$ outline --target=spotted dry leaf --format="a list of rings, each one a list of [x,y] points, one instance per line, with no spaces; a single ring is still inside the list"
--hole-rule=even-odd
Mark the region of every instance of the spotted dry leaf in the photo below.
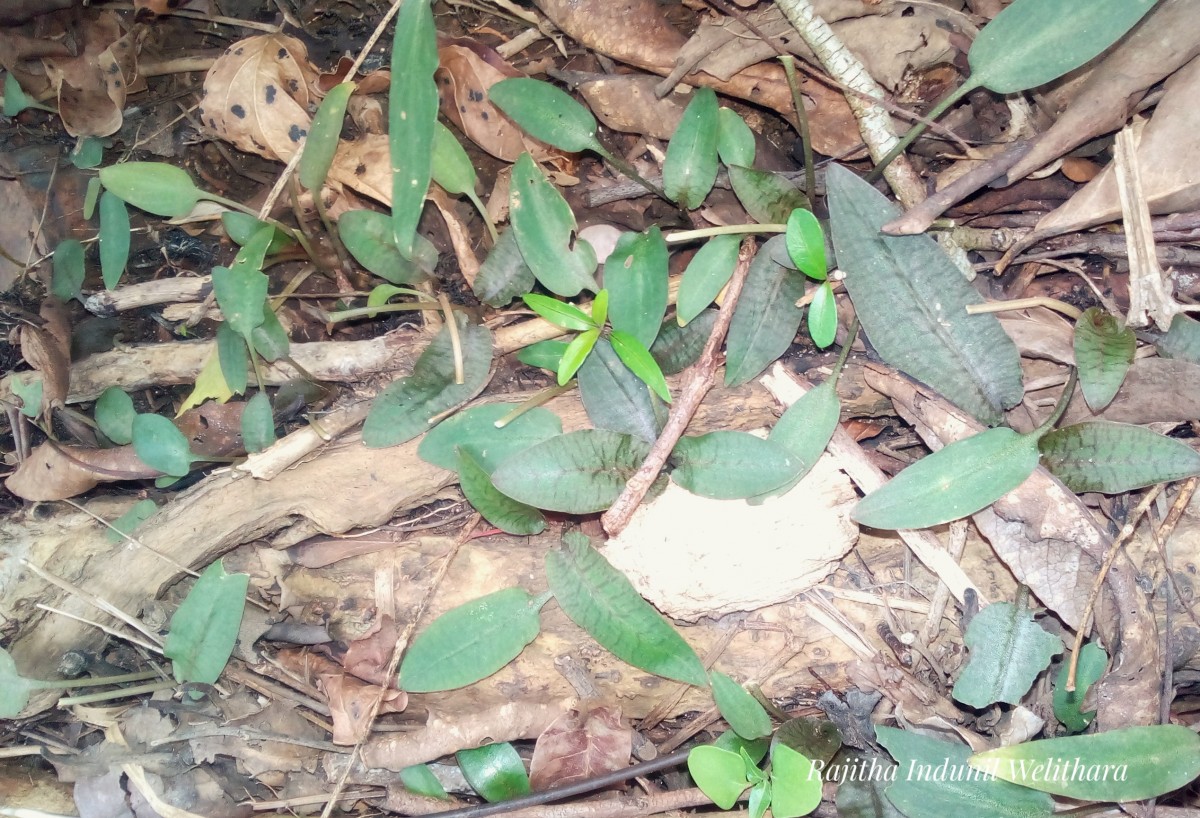
[[[205,92],[200,113],[203,124],[217,136],[244,151],[285,162],[292,156],[307,133],[311,121],[310,108],[316,104],[318,93],[313,89],[317,71],[308,60],[305,46],[295,38],[274,34],[251,37],[234,44],[214,63],[205,80]]]
[[[43,62],[47,76],[56,93],[59,111],[66,131],[73,136],[107,136],[117,131],[122,125],[122,112],[130,87],[137,79],[137,51],[142,35],[142,29],[136,26],[122,36],[119,20],[114,13],[106,12],[84,28],[82,49],[78,56],[45,58]]]

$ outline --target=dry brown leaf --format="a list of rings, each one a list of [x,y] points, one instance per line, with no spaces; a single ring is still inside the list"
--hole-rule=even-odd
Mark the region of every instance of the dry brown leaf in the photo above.
[[[105,12],[84,29],[82,51],[76,58],[52,57],[42,59],[46,74],[57,95],[58,108],[65,130],[73,136],[106,136],[116,132],[122,125],[122,112],[129,86],[136,78],[136,54],[141,35],[139,26],[122,36],[119,19],[114,12]]]
[[[43,384],[42,401],[38,416],[45,416],[50,409],[64,405],[69,390],[70,364],[67,350],[49,331],[28,325],[21,325],[19,338],[23,358],[36,370],[41,371]]]
[[[386,677],[386,670],[396,647],[400,632],[392,616],[382,615],[378,621],[378,627],[368,635],[350,642],[342,659],[342,666],[346,672],[367,682],[381,686],[392,681]]]
[[[370,733],[372,709],[374,702],[382,693],[383,697],[378,711],[379,715],[404,711],[407,706],[408,694],[395,688],[384,691],[380,686],[365,683],[344,673],[319,675],[320,686],[326,694],[333,723],[332,740],[334,744],[350,746],[363,739]]]
[[[580,84],[578,90],[594,114],[606,127],[617,131],[640,134],[667,141],[674,132],[690,99],[690,95],[675,90],[666,97],[659,99],[654,92],[660,80],[652,75],[621,75],[607,76]]]
[[[313,87],[318,73],[308,60],[306,48],[298,39],[278,34],[251,37],[234,44],[214,63],[205,80],[205,94],[199,114],[203,123],[219,137],[250,153],[285,162],[295,153],[308,131],[311,121],[309,108],[318,95]]]
[[[530,764],[530,785],[533,790],[540,791],[585,780],[627,767],[632,751],[632,729],[622,725],[620,709],[599,706],[582,713],[574,708],[563,714],[538,737]]]
[[[89,449],[46,442],[34,449],[31,453],[5,481],[6,488],[15,495],[28,501],[48,501],[65,499],[85,493],[100,483],[137,479],[147,479],[161,476],[161,472],[149,468],[138,459],[131,445],[107,449]]]

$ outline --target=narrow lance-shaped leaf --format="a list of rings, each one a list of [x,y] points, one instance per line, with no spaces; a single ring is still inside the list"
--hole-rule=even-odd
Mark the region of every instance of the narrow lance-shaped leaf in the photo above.
[[[718,166],[717,144],[718,140],[718,105],[715,93],[712,89],[704,87],[697,89],[669,143],[663,167],[663,187],[668,196],[686,209],[695,209],[701,205],[715,182]]]
[[[648,349],[636,338],[626,333],[614,330],[610,335],[609,339],[613,349],[624,364],[660,398],[666,403],[671,403],[671,397],[664,375]]]
[[[85,276],[85,257],[82,243],[75,239],[64,239],[58,243],[53,254],[52,265],[51,290],[53,295],[64,301],[79,297]]]
[[[523,153],[513,166],[510,191],[510,219],[522,256],[540,283],[559,296],[573,297],[586,288],[594,291],[599,289],[593,277],[597,264],[595,251],[585,239],[573,239],[577,226],[573,212],[556,188],[545,178],[528,153]]]
[[[493,85],[488,92],[489,100],[534,138],[565,151],[573,153],[588,150],[604,153],[596,138],[597,124],[591,112],[558,87],[536,79],[520,77],[505,79]]]
[[[299,182],[308,190],[318,192],[324,183],[338,148],[347,105],[356,85],[352,82],[343,82],[328,91],[318,108],[308,132],[298,170]]]
[[[557,374],[557,382],[559,386],[563,386],[573,377],[592,351],[598,340],[601,332],[597,329],[592,329],[578,335],[568,345],[561,358]]]
[[[1172,439],[1140,426],[1104,421],[1097,421],[1072,425],[1047,434],[1039,443],[1045,466],[1073,491],[1116,494],[1159,483],[1182,479],[1200,473],[1200,453],[1182,441]]]
[[[99,207],[100,216],[99,249],[102,277],[105,287],[110,290],[116,287],[125,269],[129,255],[131,231],[129,215],[124,201],[110,191],[106,191],[100,196]]]
[[[412,258],[417,227],[432,174],[432,151],[438,108],[438,94],[433,75],[439,64],[436,40],[436,30],[429,0],[405,0],[398,12],[392,54],[395,61],[392,67],[389,100],[389,142],[392,171],[392,207],[393,233],[397,248],[404,257]]]

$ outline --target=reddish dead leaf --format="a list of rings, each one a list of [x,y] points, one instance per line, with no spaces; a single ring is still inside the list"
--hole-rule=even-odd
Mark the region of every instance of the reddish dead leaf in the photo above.
[[[346,672],[363,680],[379,686],[390,685],[391,681],[386,677],[386,671],[399,636],[399,631],[393,618],[384,614],[379,621],[379,627],[367,637],[350,642],[342,660],[342,665]]]
[[[298,39],[278,34],[247,38],[233,45],[214,63],[205,80],[205,92],[200,113],[203,123],[219,137],[250,153],[285,162],[292,156],[307,133],[311,120],[308,109],[317,96],[314,84],[318,73],[308,60],[306,48]]]
[[[65,130],[73,136],[106,136],[116,132],[122,125],[122,112],[130,84],[136,79],[136,53],[141,34],[139,26],[122,36],[119,19],[114,13],[105,12],[83,30],[83,47],[79,56],[70,58],[54,57],[42,59],[46,74],[56,92],[59,111]]]
[[[209,401],[200,406],[186,411],[174,421],[188,439],[190,449],[197,455],[212,457],[226,457],[239,455],[245,452],[241,434],[241,418],[245,403],[239,401],[222,404]]]
[[[632,749],[632,729],[622,726],[620,710],[606,707],[597,707],[583,714],[573,709],[560,716],[538,737],[530,765],[530,783],[533,790],[542,790],[591,778],[601,774],[621,769],[628,765]]]
[[[139,460],[130,445],[108,449],[92,449],[68,446],[47,442],[34,449],[31,453],[5,481],[6,488],[16,496],[32,501],[48,501],[65,499],[87,492],[100,483],[160,477],[160,472],[148,468]]]
[[[332,743],[340,745],[354,745],[369,734],[372,707],[382,691],[383,698],[377,714],[401,712],[407,707],[408,693],[393,689],[385,690],[377,685],[367,684],[344,673],[320,674],[320,685],[326,694],[333,722]]]

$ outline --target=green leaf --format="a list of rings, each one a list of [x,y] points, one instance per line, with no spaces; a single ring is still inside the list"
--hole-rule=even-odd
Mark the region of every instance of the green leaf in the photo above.
[[[1131,329],[1122,326],[1117,318],[1097,306],[1086,310],[1076,322],[1074,336],[1074,353],[1083,395],[1089,407],[1098,413],[1112,401],[1120,387],[1133,360],[1136,347],[1136,337]]]
[[[263,302],[262,321],[251,333],[249,340],[254,352],[267,361],[273,362],[286,356],[289,351],[289,339],[277,316],[271,308],[269,302]]]
[[[343,82],[328,91],[318,108],[310,126],[298,168],[298,179],[304,188],[318,194],[325,181],[339,145],[347,104],[356,87],[355,82]]]
[[[690,322],[713,302],[731,278],[737,262],[741,237],[736,235],[720,235],[712,238],[701,247],[688,264],[683,274],[679,288],[676,311],[679,324],[684,325]]]
[[[534,343],[520,351],[517,355],[518,360],[529,366],[546,370],[553,373],[557,373],[563,356],[569,346],[568,342],[552,339]]]
[[[405,0],[397,14],[392,53],[397,63],[393,65],[389,95],[388,131],[392,176],[392,235],[397,251],[406,258],[413,259],[417,249],[416,232],[432,173],[432,151],[439,104],[434,74],[439,64],[435,27],[430,0]]]
[[[270,399],[265,392],[260,391],[246,402],[241,419],[241,431],[246,451],[252,453],[261,451],[270,447],[276,441],[274,417]]]
[[[57,245],[53,254],[51,288],[52,294],[64,302],[80,296],[85,274],[85,265],[84,250],[81,242],[75,239],[64,239]]]
[[[97,167],[103,160],[104,141],[94,136],[86,136],[79,139],[70,156],[72,164],[79,169],[84,170]]]
[[[546,524],[544,516],[537,509],[507,497],[495,488],[486,469],[468,449],[459,448],[457,467],[461,488],[466,499],[488,522],[507,533],[517,535],[535,535],[544,530]]]
[[[708,745],[695,747],[688,753],[688,770],[696,784],[712,802],[725,811],[731,809],[748,786],[745,763],[738,753]]]
[[[1108,655],[1099,645],[1093,642],[1087,642],[1081,649],[1077,665],[1076,680],[1076,688],[1073,692],[1066,689],[1070,668],[1069,659],[1063,662],[1054,684],[1052,700],[1054,715],[1071,733],[1081,732],[1087,728],[1096,714],[1094,710],[1084,713],[1081,708],[1090,686],[1100,679],[1107,667]]]
[[[468,401],[482,390],[489,378],[492,352],[492,335],[485,327],[468,324],[465,317],[455,312],[463,358],[464,384],[455,384],[454,354],[448,327],[443,327],[419,357],[410,376],[393,381],[375,399],[363,427],[363,443],[369,447],[376,448],[397,445],[418,436],[429,428],[429,420]]]
[[[266,248],[265,255],[273,255],[295,243],[290,237],[276,226],[264,222],[249,214],[227,210],[221,213],[221,220],[227,234],[232,241],[239,245],[247,245],[262,228],[270,226],[274,229],[273,237]]]
[[[456,758],[464,776],[473,789],[488,802],[500,802],[529,794],[530,788],[528,776],[521,758],[510,743],[493,743],[476,748],[461,750],[456,753]]]
[[[714,699],[721,715],[736,733],[746,739],[755,739],[770,735],[772,728],[771,718],[761,704],[740,685],[727,675],[719,671],[713,671],[709,674]]]
[[[786,483],[755,499],[762,500],[787,493],[811,470],[825,450],[839,423],[841,408],[835,385],[829,380],[805,393],[785,411],[770,432],[768,440],[786,449],[796,465],[797,471]]]
[[[1054,813],[1054,802],[1046,795],[974,771],[966,764],[971,750],[964,745],[945,742],[890,727],[876,726],[877,739],[899,763],[899,774],[886,791],[888,799],[907,816],[971,816],[975,818],[1050,818]]]
[[[829,347],[836,339],[836,333],[838,322],[836,300],[829,282],[825,281],[817,289],[813,299],[808,308],[808,324],[810,336],[817,347],[823,349]]]
[[[523,153],[512,168],[510,195],[510,220],[521,254],[539,282],[556,295],[572,298],[585,288],[594,291],[599,289],[593,276],[597,263],[595,252],[587,240],[574,238],[577,226],[573,212],[556,188],[545,178],[528,153]]]
[[[699,208],[714,184],[718,168],[718,105],[715,93],[711,88],[703,87],[696,90],[676,130],[670,140],[663,165],[663,187],[669,198],[689,210]]]
[[[1159,339],[1157,346],[1159,353],[1162,357],[1179,359],[1200,364],[1200,322],[1181,313],[1174,316],[1168,332]]]
[[[1091,0],[1082,4],[1077,0],[1014,0],[988,23],[975,38],[968,55],[971,74],[968,83],[973,87],[985,87],[999,94],[1010,94],[1036,87],[1062,76],[1100,54],[1124,35],[1156,4],[1157,0]]]
[[[828,271],[824,232],[820,223],[809,209],[796,209],[787,217],[786,246],[790,257],[800,271],[810,278],[820,281],[826,281]]]
[[[998,702],[1017,704],[1029,690],[1038,675],[1048,667],[1052,657],[1062,652],[1062,642],[1036,624],[1030,610],[1005,602],[998,602],[987,606],[971,620],[964,642],[970,650],[969,661],[954,686],[952,693],[955,699],[976,709],[983,709]]]
[[[887,530],[927,528],[964,517],[986,507],[1025,481],[1038,465],[1037,435],[1021,435],[1006,427],[999,427],[952,443],[909,466],[883,486],[865,497],[855,507],[851,517],[861,525]]]
[[[660,398],[666,403],[670,403],[671,399],[667,383],[656,361],[640,340],[626,333],[614,330],[610,334],[609,339],[613,349],[624,364]]]
[[[495,673],[515,658],[538,634],[540,629],[539,610],[544,601],[536,601],[522,588],[512,587],[491,593],[443,613],[416,637],[406,653],[399,670],[399,685],[403,690],[420,693],[454,689],[470,685]]]
[[[242,269],[238,270],[218,266],[212,269],[213,290],[225,320],[233,330],[248,339],[254,328],[262,323],[264,306],[267,297],[269,278],[258,269]]]
[[[1179,789],[1200,775],[1200,736],[1183,725],[1162,725],[1127,727],[1100,733],[1034,741],[978,753],[970,758],[970,766],[1031,789],[1084,801],[1127,802],[1145,800]]]
[[[668,253],[665,241],[658,227],[654,226],[644,233],[624,233],[604,264],[604,282],[611,299],[609,318],[613,329],[633,336],[645,347],[649,347],[656,338],[668,304]]]
[[[727,166],[737,165],[751,168],[754,162],[756,147],[754,134],[742,117],[729,108],[721,107],[718,111],[718,153],[721,161]]]
[[[661,428],[654,401],[647,386],[619,357],[608,340],[601,338],[576,374],[581,400],[594,427],[632,435],[648,442],[656,440]]]
[[[216,338],[216,345],[221,374],[230,392],[240,394],[245,392],[248,381],[249,355],[247,341],[224,321],[217,329]]]
[[[405,768],[400,771],[401,782],[406,789],[416,794],[431,798],[437,798],[443,800],[450,800],[448,795],[440,782],[427,765],[423,764],[417,764]]]
[[[694,494],[714,499],[742,499],[756,496],[777,488],[794,477],[799,465],[783,446],[744,432],[721,430],[698,436],[680,438],[670,458],[677,465],[671,475],[673,481]]]
[[[541,317],[552,324],[566,330],[583,332],[588,330],[597,329],[597,325],[589,315],[573,305],[553,298],[537,294],[528,294],[522,297],[526,305]]]
[[[99,252],[102,276],[104,286],[110,290],[115,289],[125,269],[129,255],[131,231],[129,215],[125,203],[110,191],[105,191],[101,196],[99,202],[100,223],[99,238]]]
[[[729,165],[728,170],[729,180],[736,195],[749,215],[756,221],[763,224],[779,224],[785,222],[795,209],[810,207],[809,199],[796,185],[781,175],[773,172],[735,165]]]
[[[993,314],[967,315],[966,306],[983,300],[930,236],[922,235],[891,237],[880,232],[881,226],[900,212],[871,186],[846,169],[835,165],[828,170],[830,226],[839,266],[846,273],[844,283],[869,341],[887,363],[923,382],[990,426],[1003,422],[1003,410],[1014,406],[1024,396],[1018,351]]]
[[[5,74],[3,105],[2,113],[8,117],[14,117],[28,108],[34,108],[46,111],[53,111],[53,109],[40,103],[24,92],[15,76],[10,71]]]
[[[578,514],[584,514],[605,510],[618,496],[649,453],[650,443],[633,437],[606,430],[581,430],[547,440],[505,460],[492,475],[494,484],[504,494],[540,509]]]
[[[530,78],[519,77],[506,79],[492,85],[488,92],[489,99],[524,130],[536,139],[570,153],[587,150],[604,153],[596,138],[597,124],[591,112],[559,88],[548,83]]]
[[[106,531],[106,541],[113,543],[118,543],[124,540],[122,534],[128,535],[156,512],[158,507],[153,500],[145,499],[136,503],[118,518],[110,523],[111,528]]]
[[[1048,434],[1039,442],[1044,465],[1074,492],[1097,492],[1115,494],[1200,474],[1200,453],[1183,442],[1166,437],[1141,426],[1105,421],[1095,421],[1068,426]]]
[[[195,185],[188,173],[175,165],[152,162],[128,162],[100,169],[99,177],[105,188],[129,204],[156,215],[171,218],[176,218],[188,215],[204,195]]]
[[[126,445],[132,442],[132,426],[137,413],[132,400],[128,394],[118,387],[110,385],[97,399],[94,410],[94,418],[101,432],[115,445]]]
[[[85,220],[90,221],[94,215],[99,197],[103,188],[97,175],[93,176],[89,179],[85,193],[83,207],[83,216]]]
[[[197,460],[190,451],[187,438],[170,420],[162,416],[153,414],[139,414],[133,419],[131,427],[132,443],[136,454],[146,465],[174,478],[188,475],[192,461]]]
[[[682,327],[672,320],[665,321],[654,344],[649,350],[665,375],[672,375],[682,371],[696,362],[702,353],[719,315],[716,309],[709,309],[702,312]]]
[[[25,678],[18,673],[15,662],[7,651],[0,647],[0,718],[12,719],[17,717],[27,704],[31,691],[40,687],[36,681]]]
[[[803,316],[803,310],[794,305],[804,294],[804,277],[773,259],[774,251],[784,249],[784,236],[776,236],[763,245],[751,263],[728,333],[725,386],[736,386],[754,379],[791,346]]]
[[[242,573],[227,574],[219,560],[212,564],[202,573],[172,617],[169,631],[163,650],[164,655],[172,660],[174,677],[181,683],[215,683],[229,660],[236,642],[243,614],[249,575]]]
[[[392,234],[392,221],[384,214],[366,210],[356,210],[343,213],[338,222],[339,235],[349,253],[368,271],[396,285],[401,285],[413,283],[432,271],[437,259],[436,251],[421,236],[414,239],[414,256],[410,258],[401,252]]]
[[[748,797],[748,812],[749,818],[764,818],[766,811],[771,805],[772,791],[770,782],[764,779],[754,784]]]
[[[420,295],[419,291],[410,288],[400,287],[390,284],[380,284],[373,288],[368,295],[367,304],[368,307],[379,307],[388,303],[390,299],[398,295],[411,295],[416,296]],[[378,313],[369,313],[368,316],[373,318]]]
[[[26,417],[35,418],[40,414],[44,385],[41,375],[37,375],[26,381],[19,378],[12,378],[11,387],[14,394],[21,399],[21,413]]]
[[[608,318],[609,310],[609,289],[600,289],[596,294],[590,306],[591,319],[596,328],[603,328]]]
[[[800,753],[819,765],[828,765],[843,748],[841,736],[836,726],[832,722],[810,717],[798,717],[789,720],[780,726],[771,740],[772,747],[782,744]]]
[[[600,332],[597,328],[582,333],[570,342],[563,353],[557,373],[557,382],[559,386],[565,385],[576,373],[590,354],[599,339]]]
[[[535,283],[535,278],[517,244],[515,231],[509,229],[500,234],[498,240],[481,266],[473,285],[473,292],[480,301],[494,307],[503,307],[517,297],[530,291]]]
[[[564,537],[562,548],[547,552],[545,566],[549,586],[566,615],[610,652],[627,663],[650,673],[697,686],[706,686],[708,682],[704,667],[696,653],[670,624],[648,603],[642,598],[622,573],[613,567],[591,546],[586,537],[577,535]]]
[[[820,805],[822,793],[822,782],[819,772],[806,756],[783,744],[777,744],[772,751],[771,781],[772,797],[771,808],[774,818],[796,818],[810,813]]]
[[[435,127],[432,158],[432,179],[449,194],[459,196],[469,192],[474,193],[477,177],[472,163],[465,150],[450,130],[438,121]]]
[[[765,758],[770,747],[770,742],[765,739],[749,740],[737,735],[733,730],[727,730],[719,736],[711,745],[740,755],[744,752],[746,758],[749,758],[751,765],[757,765]]]
[[[455,414],[426,433],[418,448],[418,455],[427,462],[449,471],[457,470],[458,463],[456,447],[469,451],[489,474],[507,457],[563,433],[561,419],[548,409],[536,407],[522,414],[501,429],[494,424],[512,411],[519,404],[505,403],[494,403],[470,408]]]

